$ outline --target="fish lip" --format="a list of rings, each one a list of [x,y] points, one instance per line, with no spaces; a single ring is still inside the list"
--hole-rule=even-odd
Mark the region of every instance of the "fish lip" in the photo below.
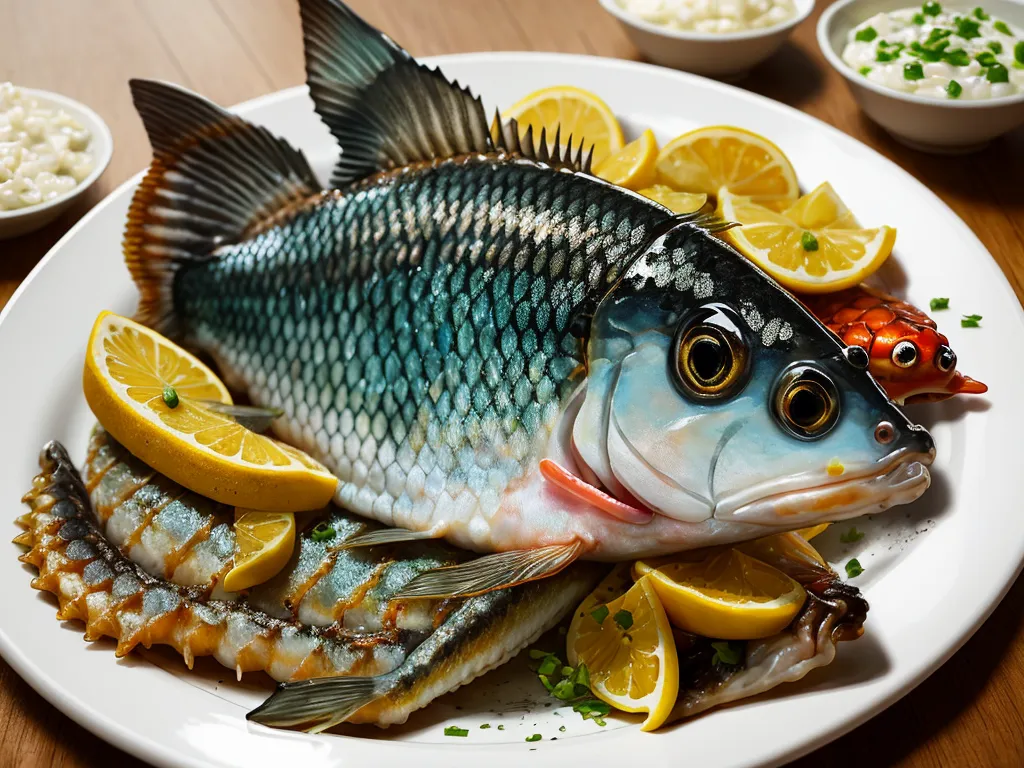
[[[935,458],[934,448],[926,452],[904,447],[886,456],[880,469],[877,462],[854,474],[833,478],[824,473],[814,473],[825,481],[786,489],[753,497],[758,487],[744,490],[717,502],[713,518],[723,521],[754,524],[791,529],[813,522],[836,521],[885,510],[892,506],[908,503],[920,497],[930,485],[929,466]]]

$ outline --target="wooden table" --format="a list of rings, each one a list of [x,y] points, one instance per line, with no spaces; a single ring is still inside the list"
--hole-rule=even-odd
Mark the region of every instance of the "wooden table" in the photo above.
[[[150,160],[149,148],[125,86],[131,76],[176,80],[224,105],[304,82],[298,18],[294,0],[0,0],[0,80],[61,92],[91,105],[111,126],[116,146],[112,164],[87,199],[57,222],[36,234],[0,243],[0,308],[32,267],[84,212]],[[1024,582],[1022,578],[978,634],[942,668],[907,697],[857,730],[798,762],[799,766],[1023,766],[1024,754]],[[826,64],[813,38],[817,13],[797,30],[792,42],[741,85],[834,124],[901,165],[943,198],[971,227],[998,261],[1020,298],[1024,296],[1024,131],[1018,130],[981,153],[963,158],[935,158],[904,149],[859,113],[840,78]],[[638,55],[615,23],[592,0],[350,0],[357,11],[418,55],[487,50],[559,51],[637,59]],[[0,661],[0,765],[100,766],[138,764],[61,715]],[[1019,354],[1019,339],[1007,351]]]

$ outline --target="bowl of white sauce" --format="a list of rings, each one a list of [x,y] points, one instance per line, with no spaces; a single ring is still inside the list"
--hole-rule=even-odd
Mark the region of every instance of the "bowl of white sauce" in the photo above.
[[[777,51],[792,32],[813,10],[815,0],[600,0],[601,6],[621,23],[627,35],[644,56],[653,63],[727,80],[738,79]]]
[[[864,112],[902,143],[924,151],[948,154],[970,152],[1024,123],[1024,4],[1010,0],[983,0],[971,2],[925,2],[914,6],[905,0],[840,0],[823,13],[817,27],[817,38],[825,58],[848,81],[852,94]]]
[[[56,218],[95,182],[106,168],[112,156],[113,140],[108,127],[96,113],[84,105],[61,95],[0,82],[0,240],[35,231]]]

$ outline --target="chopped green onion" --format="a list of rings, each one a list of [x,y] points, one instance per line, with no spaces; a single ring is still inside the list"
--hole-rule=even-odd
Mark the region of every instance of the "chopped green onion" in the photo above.
[[[590,615],[598,624],[602,624],[609,614],[609,610],[607,605],[602,605],[592,611]]]
[[[634,621],[632,613],[628,610],[622,609],[615,614],[613,618],[616,624],[623,630],[629,630],[633,625]]]
[[[804,231],[801,236],[801,245],[805,251],[817,251],[819,248],[819,244],[816,237],[810,231]]]
[[[940,28],[935,28],[930,31],[929,36],[924,43],[927,46],[949,38],[952,34],[952,30]]]
[[[953,99],[958,98],[962,93],[962,87],[956,80],[952,80],[947,84],[946,91],[949,97]],[[932,310],[937,307],[932,306]]]
[[[869,66],[863,66],[857,71],[863,76],[867,76],[873,69]]]
[[[854,578],[862,574],[864,570],[857,559],[855,557],[846,563],[845,567],[846,573],[848,578]]]
[[[480,725],[480,729],[490,729],[491,725],[489,723],[485,723]]]
[[[312,529],[311,536],[312,541],[317,542],[323,542],[335,538],[336,532],[333,527],[326,523],[321,522]]]
[[[717,664],[735,666],[741,662],[742,646],[738,643],[734,645],[728,641],[717,641],[711,643],[711,647],[715,650],[712,660],[712,664]]]
[[[854,526],[847,531],[840,535],[840,541],[843,543],[854,543],[862,539],[866,535]]]
[[[985,70],[986,79],[992,84],[1002,83],[1007,83],[1009,80],[1009,74],[1007,68],[998,62],[991,65]]]
[[[164,402],[169,408],[173,409],[178,406],[180,401],[175,389],[169,385],[164,385],[162,393],[162,398]]]
[[[980,321],[983,319],[981,315],[974,314],[970,315],[966,315],[961,317],[961,327],[966,328],[975,328],[979,327]]]
[[[574,704],[573,710],[581,715],[584,720],[593,720],[600,726],[605,726],[606,724],[603,718],[609,714],[612,708],[606,703],[596,699],[587,699]]]
[[[526,742],[536,742],[541,740],[542,738],[541,734],[533,734],[525,739]]]
[[[991,17],[980,7],[976,7],[972,12],[973,16],[978,20],[985,21]]]
[[[987,44],[987,46],[993,53],[997,54],[1001,54],[1003,50],[1003,47],[1001,43],[997,41],[992,41]]]
[[[990,67],[999,63],[995,56],[995,54],[989,51],[985,51],[980,53],[975,57],[976,61],[984,67]]]
[[[942,59],[953,66],[969,66],[970,60],[969,55],[961,48],[945,51],[942,55]]]
[[[930,309],[933,311],[949,309],[949,297],[937,297],[930,300]],[[957,82],[951,80],[951,84]]]
[[[563,725],[559,727],[559,732],[565,732],[567,729],[565,725]]]
[[[541,663],[541,664],[537,670],[538,675],[550,676],[561,667],[560,661],[553,655],[548,655]]]
[[[936,2],[925,2],[922,7],[922,11],[925,15],[932,16],[937,16],[941,13],[942,9],[940,4]]]
[[[1024,41],[1020,41],[1015,44],[1014,49],[1014,59],[1016,63],[1020,64],[1024,64]]]
[[[912,62],[904,64],[903,74],[905,79],[911,81],[922,80],[924,76],[922,65],[916,62]]]
[[[496,729],[502,731],[506,729],[505,728],[503,724],[499,724]]]
[[[463,737],[467,737],[469,733],[469,730],[455,726],[449,726],[444,729],[444,735],[447,736]]]
[[[528,652],[529,658],[535,660],[545,659],[546,657],[554,655],[549,652],[544,651],[537,649],[530,649]]]
[[[905,47],[903,43],[890,43],[882,40],[877,44],[876,53],[876,61],[883,62],[894,61]]]
[[[855,36],[855,40],[863,42],[872,42],[877,36],[877,32],[873,27],[869,26],[856,32]]]
[[[917,12],[912,18],[912,22],[916,25],[922,25],[925,23],[925,19],[923,15]]]
[[[964,17],[957,17],[953,20],[957,27],[956,34],[960,37],[966,39],[973,39],[981,36],[979,23]]]
[[[995,30],[1012,37],[1013,33],[1012,32],[1006,23],[1000,20],[998,20],[992,23]]]

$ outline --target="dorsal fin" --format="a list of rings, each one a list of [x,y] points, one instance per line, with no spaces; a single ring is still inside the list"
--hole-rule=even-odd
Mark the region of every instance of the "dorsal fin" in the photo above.
[[[482,104],[469,90],[447,80],[440,72],[420,64],[390,39],[361,19],[339,0],[300,0],[308,85],[317,111],[341,146],[341,156],[330,181],[340,187],[379,171],[461,154],[493,151]]]
[[[573,135],[569,136],[564,145],[562,144],[560,126],[556,131],[553,141],[547,142],[546,130],[542,129],[540,136],[535,142],[531,125],[521,134],[517,121],[513,118],[503,123],[497,110],[490,126],[491,139],[497,149],[550,165],[554,168],[591,173],[593,145],[584,153],[585,140],[581,138],[573,156]]]

